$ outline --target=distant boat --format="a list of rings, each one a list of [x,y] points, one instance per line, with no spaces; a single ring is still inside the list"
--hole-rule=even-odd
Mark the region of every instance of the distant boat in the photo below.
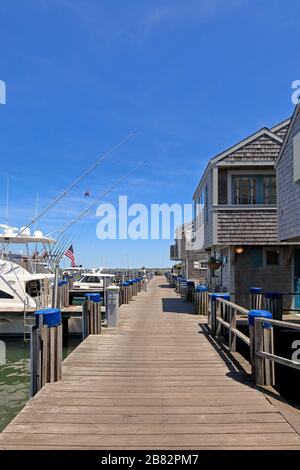
[[[96,270],[87,270],[82,273],[81,277],[78,281],[74,282],[73,287],[75,289],[103,289],[104,283],[104,279],[106,279],[107,285],[111,284],[114,278],[115,278],[115,274],[105,273],[101,272],[103,268]]]

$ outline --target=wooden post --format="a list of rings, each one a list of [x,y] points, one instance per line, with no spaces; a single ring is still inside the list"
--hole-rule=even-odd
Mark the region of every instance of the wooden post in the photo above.
[[[271,312],[273,314],[273,318],[276,320],[282,320],[283,307],[282,298],[282,294],[273,292],[266,292],[265,295],[266,310]]]
[[[215,318],[216,323],[215,330],[216,328],[216,333],[215,333],[217,337],[222,336],[222,325],[217,320],[218,318],[222,318],[223,317],[222,312],[223,314],[223,305],[218,301],[216,301],[216,313]]]
[[[216,335],[217,331],[217,305],[215,305],[220,303],[215,299],[220,298],[230,301],[230,294],[228,293],[211,293],[209,295],[211,302],[211,333],[212,335]]]
[[[274,330],[272,327],[268,327],[263,329],[263,350],[268,353],[273,354],[274,354]],[[275,369],[274,362],[267,359],[264,359],[264,369],[265,375],[264,379],[265,381],[265,385],[269,386],[273,386],[275,383]]]
[[[84,339],[91,334],[96,335],[101,334],[101,328],[102,328],[101,324],[102,320],[101,309],[101,297],[99,293],[89,293],[85,295],[86,299],[83,304],[82,316],[83,322],[82,333],[83,331],[83,339]]]
[[[258,321],[254,321],[254,327],[252,327],[254,334],[252,338],[253,343],[252,364],[252,374],[253,380],[256,385],[265,386],[264,373],[264,360],[257,353],[263,350],[264,339],[263,323]]]
[[[124,302],[124,288],[121,282],[121,285],[119,287],[119,306],[121,306]]]
[[[195,287],[195,283],[192,281],[187,281],[186,284],[186,300],[190,302],[194,301],[193,300],[193,292]]]
[[[236,352],[236,334],[232,332],[232,329],[236,329],[237,324],[236,323],[236,312],[235,308],[231,307],[229,307],[229,321],[230,325],[229,336],[229,348],[230,352]]]
[[[262,307],[262,289],[258,287],[251,287],[250,290],[250,310],[260,310]]]
[[[30,396],[32,397],[47,383],[61,380],[62,358],[62,334],[61,313],[59,309],[46,309],[35,312],[36,316],[36,325],[31,328],[31,352],[30,350],[31,366]]]
[[[272,313],[268,311],[262,310],[258,310],[254,309],[249,311],[248,318],[249,327],[250,347],[250,355],[252,374],[252,379],[254,383],[261,386],[266,385],[265,364],[265,360],[258,355],[259,351],[264,351],[265,335],[264,330],[269,329],[270,325],[267,320],[272,318]],[[263,322],[255,321],[255,318],[266,318],[266,321],[267,322]],[[268,381],[270,381],[270,374],[268,374]],[[265,336],[268,338],[268,335]]]

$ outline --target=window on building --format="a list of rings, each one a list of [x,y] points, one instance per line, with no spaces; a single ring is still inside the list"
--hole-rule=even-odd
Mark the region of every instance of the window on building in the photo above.
[[[280,264],[280,251],[278,250],[267,250],[266,255],[266,265],[269,266],[279,266]]]
[[[232,175],[232,203],[236,205],[250,205],[261,204],[272,205],[276,204],[276,175]]]
[[[263,178],[264,192],[264,204],[276,204],[276,177],[274,176],[264,176]]]
[[[205,270],[208,268],[208,263],[203,261],[194,261],[194,269]]]
[[[233,176],[232,184],[233,196],[233,204],[241,205],[256,204],[256,178],[249,176]]]

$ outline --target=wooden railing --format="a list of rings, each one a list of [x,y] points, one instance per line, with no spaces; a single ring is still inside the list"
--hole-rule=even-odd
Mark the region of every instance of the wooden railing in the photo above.
[[[256,384],[265,385],[264,380],[264,376],[272,375],[272,379],[268,385],[274,385],[274,370],[272,370],[275,363],[288,367],[300,370],[300,362],[279,356],[274,353],[274,343],[273,326],[277,326],[297,330],[300,332],[300,325],[294,323],[270,319],[266,320],[261,318],[255,318],[254,335],[254,339],[255,339],[253,347],[254,350],[253,355],[254,360],[253,367],[256,379]],[[269,339],[266,340],[266,330],[264,327],[265,322],[270,326],[269,330],[270,332]]]
[[[218,336],[222,336],[222,326],[226,329],[228,329],[229,335],[229,347],[230,351],[235,352],[236,350],[236,339],[237,337],[243,341],[246,345],[250,346],[250,338],[237,329],[237,315],[240,314],[244,315],[248,315],[249,311],[246,309],[230,301],[220,298],[216,298],[216,302],[215,309],[213,305],[210,311],[211,321],[211,326],[212,334]]]
[[[275,380],[274,363],[300,370],[300,362],[279,356],[274,353],[274,327],[281,327],[296,330],[300,332],[300,325],[294,323],[259,317],[254,318],[254,326],[249,325],[249,337],[237,329],[237,315],[250,315],[248,310],[230,301],[217,297],[210,303],[210,312],[208,322],[212,335],[218,337],[224,336],[224,330],[228,331],[228,345],[230,352],[236,352],[236,339],[238,338],[250,348],[250,360],[252,376],[254,383],[262,386],[275,384]]]

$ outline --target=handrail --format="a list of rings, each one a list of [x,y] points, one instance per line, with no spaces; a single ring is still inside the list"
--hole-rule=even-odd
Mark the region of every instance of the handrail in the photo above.
[[[233,308],[237,311],[238,311],[243,314],[248,315],[249,311],[250,310],[245,309],[244,307],[240,306],[239,305],[225,299],[219,298],[217,296],[216,300],[221,303],[223,303],[228,306]]]
[[[271,353],[269,353],[262,351],[256,351],[256,355],[260,357],[279,364],[289,367],[299,370],[300,370],[300,362],[294,361],[290,359],[284,358],[280,356],[275,355]]]
[[[295,329],[300,330],[300,325],[299,325],[295,323],[278,320],[268,318],[268,323],[269,323],[276,326],[280,326],[288,328],[292,328]],[[258,322],[262,323],[266,321],[265,319],[261,318],[255,318],[255,322]]]
[[[237,329],[237,313],[243,314],[248,316],[249,310],[242,307],[235,303],[220,297],[215,298],[216,304],[211,303],[211,308],[210,317],[211,315],[212,334],[215,334],[217,336],[221,336],[222,330],[222,326],[228,330],[229,334],[229,348],[230,352],[236,352],[236,339],[238,338],[244,342],[250,348],[250,338],[246,335]]]
[[[249,316],[249,310],[221,297],[215,297],[211,304],[211,334],[220,337],[223,333],[222,328],[226,328],[229,333],[229,348],[230,352],[236,352],[236,338],[242,340],[250,349],[250,361],[253,379],[257,385],[274,385],[275,381],[275,375],[274,362],[300,371],[300,362],[279,356],[274,353],[274,340],[273,327],[279,326],[300,331],[300,325],[295,323],[270,318],[258,317],[254,317],[254,324],[250,322],[249,327],[249,337],[237,329],[237,314],[241,313]]]

